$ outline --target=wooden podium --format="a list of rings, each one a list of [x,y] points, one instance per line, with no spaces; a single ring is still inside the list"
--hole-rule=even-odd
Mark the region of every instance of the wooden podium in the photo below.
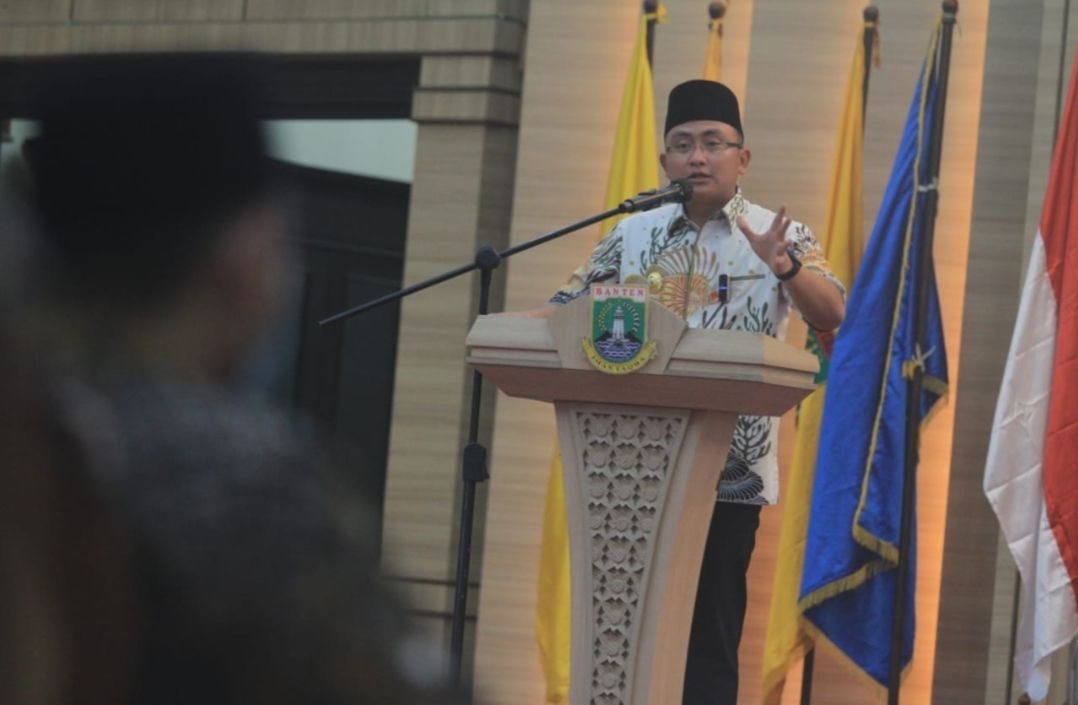
[[[763,334],[689,329],[680,318],[653,301],[648,312],[649,339],[657,342],[657,353],[637,372],[621,376],[600,372],[586,359],[581,342],[590,332],[590,297],[582,297],[558,310],[549,320],[510,316],[479,316],[467,337],[468,361],[506,394],[554,403],[563,462],[566,510],[570,537],[572,582],[572,622],[571,705],[681,705],[685,661],[699,570],[716,496],[716,490],[738,413],[779,416],[812,391],[816,357]]]

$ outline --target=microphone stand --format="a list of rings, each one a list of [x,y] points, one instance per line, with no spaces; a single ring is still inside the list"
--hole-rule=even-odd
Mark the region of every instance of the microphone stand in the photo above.
[[[668,202],[687,202],[692,194],[691,184],[679,180],[662,189],[649,190],[624,201],[615,207],[500,252],[487,244],[479,247],[472,262],[366,303],[337,313],[319,321],[319,326],[325,326],[400,299],[475,270],[480,270],[480,288],[478,315],[488,314],[491,273],[507,258],[614,216],[647,210]],[[459,534],[450,645],[450,678],[454,686],[459,686],[461,682],[463,642],[470,564],[476,485],[488,479],[487,450],[478,440],[482,382],[482,375],[477,371],[473,371],[468,439],[462,454],[462,475],[464,486],[458,530]]]

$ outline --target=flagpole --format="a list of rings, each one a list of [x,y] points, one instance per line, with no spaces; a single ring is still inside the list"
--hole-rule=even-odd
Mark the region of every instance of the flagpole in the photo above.
[[[643,12],[651,17],[647,20],[646,35],[647,58],[649,66],[653,66],[654,32],[657,19],[656,17],[658,10],[659,0],[644,0],[643,5]]]
[[[803,660],[802,671],[802,678],[800,696],[800,705],[810,705],[811,701],[811,691],[813,678],[815,649],[814,644],[806,652]]]
[[[867,102],[872,60],[874,55],[879,16],[879,10],[877,6],[870,4],[863,9],[864,31],[863,37],[864,47],[864,67],[862,117],[867,113]],[[863,129],[866,121],[862,120]]]
[[[920,403],[924,385],[924,369],[922,365],[913,365],[911,377],[907,382],[906,437],[898,568],[891,644],[888,689],[888,705],[898,705],[900,684],[907,587],[910,570],[910,546],[912,535],[916,469],[919,457],[921,414]],[[924,214],[924,228],[918,264],[918,277],[914,307],[915,350],[922,354],[929,353],[923,347],[927,326],[929,274],[932,270],[932,251],[939,196],[938,189],[944,120],[954,25],[958,8],[958,0],[943,0],[942,35],[939,50],[937,95],[929,146],[929,181]]]
[[[712,23],[719,22],[720,24],[725,15],[727,8],[727,4],[719,0],[715,0],[714,2],[709,3],[708,12],[709,18]],[[718,30],[721,37],[722,28],[721,23]]]

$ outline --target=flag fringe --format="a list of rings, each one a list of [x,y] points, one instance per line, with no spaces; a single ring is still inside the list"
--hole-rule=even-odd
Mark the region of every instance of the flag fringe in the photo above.
[[[888,693],[888,688],[873,678],[850,658],[820,630],[808,620],[802,619],[802,627],[816,641],[817,647],[821,646],[827,650],[828,655],[832,657],[855,676],[878,700],[886,700]],[[912,669],[912,661],[902,669],[900,676],[900,684],[905,681]]]
[[[883,559],[879,559],[865,564],[856,571],[850,574],[828,583],[808,593],[798,601],[798,610],[802,613],[841,593],[852,590],[862,585],[876,575],[894,567],[894,563]]]

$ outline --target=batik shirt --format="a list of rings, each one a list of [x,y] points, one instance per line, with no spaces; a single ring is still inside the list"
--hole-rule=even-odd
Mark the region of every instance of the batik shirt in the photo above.
[[[596,246],[589,260],[551,299],[552,303],[566,303],[588,292],[593,283],[622,282],[631,277],[645,279],[659,302],[683,318],[690,327],[758,332],[782,339],[785,335],[791,300],[779,280],[756,254],[736,224],[737,217],[743,215],[754,232],[763,233],[770,227],[776,213],[746,201],[740,191],[699,229],[689,218],[680,204],[672,204],[624,219]],[[718,490],[718,500],[757,505],[773,504],[778,500],[777,417],[741,415],[737,420],[730,449]],[[786,233],[793,253],[806,268],[828,279],[845,295],[841,283],[834,277],[815,237],[806,226],[794,220]],[[720,274],[728,277],[725,297],[719,290]]]

